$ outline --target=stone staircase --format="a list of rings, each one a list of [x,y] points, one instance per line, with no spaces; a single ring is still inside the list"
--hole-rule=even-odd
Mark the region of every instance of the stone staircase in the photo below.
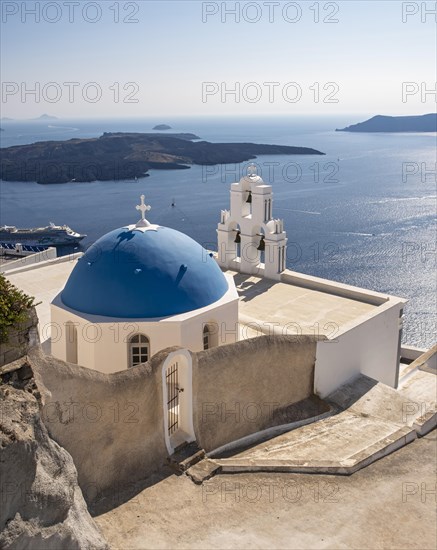
[[[332,393],[326,400],[332,405],[332,414],[315,422],[301,426],[244,448],[235,449],[232,453],[220,454],[209,453],[207,457],[191,465],[185,472],[196,483],[200,483],[219,473],[278,472],[349,475],[434,430],[437,424],[437,381],[436,370],[433,364],[432,353],[411,364],[406,376],[401,377],[399,388],[394,389],[362,375]]]
[[[170,467],[179,473],[183,473],[196,464],[205,458],[205,451],[199,447],[195,441],[189,443],[185,442],[178,446],[175,450],[174,454],[169,457],[168,460]]]

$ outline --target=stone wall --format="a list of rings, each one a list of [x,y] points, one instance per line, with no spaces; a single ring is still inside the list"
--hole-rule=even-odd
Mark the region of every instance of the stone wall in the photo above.
[[[129,485],[141,480],[166,463],[167,451],[165,444],[161,376],[161,366],[167,354],[163,352],[156,354],[149,363],[114,374],[105,374],[45,356],[38,350],[33,350],[29,355],[43,402],[42,417],[51,437],[71,454],[78,472],[79,484],[87,502],[91,504],[109,495],[113,498],[129,489]]]
[[[193,354],[194,427],[199,445],[208,452],[228,443],[272,426],[275,413],[292,404],[297,403],[313,395],[314,371],[317,340],[310,336],[262,336],[226,346],[221,346],[207,351]]]
[[[37,327],[38,323],[37,315],[34,306],[29,311],[28,319],[17,327],[9,331],[7,342],[0,344],[0,367],[16,360],[27,354],[28,350],[39,343],[39,339]]]
[[[71,454],[78,472],[79,484],[87,502],[92,505],[103,498],[114,498],[167,463],[168,454],[165,438],[165,407],[163,401],[162,370],[169,354],[181,348],[174,347],[164,350],[153,356],[150,362],[118,373],[106,374],[44,356],[38,348],[28,354],[43,401],[42,419],[51,437]],[[313,384],[316,342],[313,337],[264,336],[196,353],[190,353],[192,359],[194,432],[199,445],[208,451],[271,426],[276,413],[313,395]]]

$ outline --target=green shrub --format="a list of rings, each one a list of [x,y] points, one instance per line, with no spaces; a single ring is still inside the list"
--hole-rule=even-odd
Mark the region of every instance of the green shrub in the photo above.
[[[23,322],[28,318],[29,309],[34,305],[34,298],[27,295],[18,289],[0,273],[0,343],[5,343],[8,339],[8,334],[11,327],[18,328],[18,325]]]

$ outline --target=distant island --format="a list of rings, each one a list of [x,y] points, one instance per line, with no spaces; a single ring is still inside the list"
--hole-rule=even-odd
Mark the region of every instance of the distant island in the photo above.
[[[42,114],[42,115],[36,118],[30,120],[58,120],[58,117],[45,114]]]
[[[155,126],[154,125],[153,130],[157,130],[161,131],[168,130],[172,129],[171,126],[170,126],[166,124],[159,124]]]
[[[388,116],[378,115],[373,117],[367,121],[352,125],[342,129],[336,129],[336,131],[355,132],[437,132],[437,114],[432,113],[418,116]]]
[[[65,141],[48,141],[9,147],[1,149],[0,178],[6,181],[35,181],[41,184],[119,180],[145,177],[150,169],[187,169],[191,164],[200,165],[209,165],[239,163],[256,158],[256,155],[323,155],[325,154],[312,148],[275,145],[246,143],[213,143],[202,141],[195,134],[121,133],[105,133],[98,138],[72,139]]]
[[[43,114],[38,117],[29,119],[17,119],[18,122],[29,121],[44,121],[59,120],[58,117],[46,114]],[[17,120],[12,118],[6,117],[1,117],[0,121],[9,122],[15,121]]]

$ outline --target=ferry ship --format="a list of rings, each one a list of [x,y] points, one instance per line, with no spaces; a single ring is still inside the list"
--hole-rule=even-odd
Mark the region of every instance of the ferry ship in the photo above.
[[[6,226],[0,227],[0,242],[18,244],[23,244],[35,246],[41,245],[50,246],[73,244],[77,243],[87,236],[84,234],[79,234],[66,225],[58,226],[51,222],[50,225],[46,227],[27,229],[23,229],[12,226]]]

